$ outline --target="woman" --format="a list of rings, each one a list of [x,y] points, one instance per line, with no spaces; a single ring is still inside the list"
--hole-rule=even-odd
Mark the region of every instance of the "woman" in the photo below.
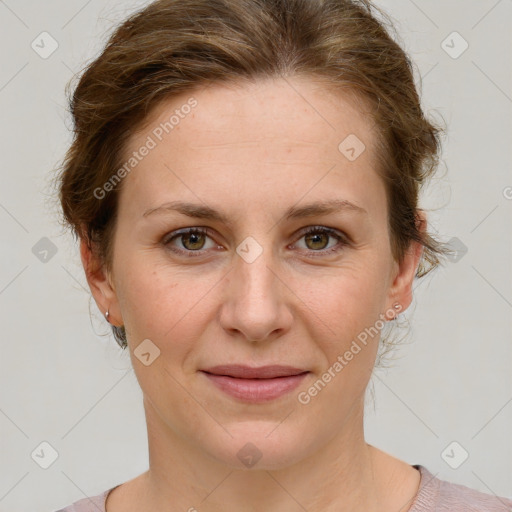
[[[428,233],[426,216],[418,206],[419,190],[436,169],[440,130],[423,116],[408,58],[378,21],[369,2],[340,0],[160,0],[134,15],[116,30],[102,54],[87,68],[74,92],[71,105],[76,135],[62,167],[60,194],[65,219],[80,240],[83,266],[95,301],[109,323],[119,344],[128,350],[143,394],[149,445],[149,470],[132,480],[62,510],[125,512],[148,510],[186,511],[360,511],[509,510],[512,502],[437,479],[422,465],[412,466],[366,443],[363,430],[364,396],[380,348],[385,345],[380,331],[412,302],[412,283],[438,265],[447,249]]]

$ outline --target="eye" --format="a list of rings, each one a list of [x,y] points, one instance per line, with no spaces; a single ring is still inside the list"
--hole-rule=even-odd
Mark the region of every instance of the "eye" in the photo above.
[[[205,250],[219,246],[210,238],[208,229],[199,227],[192,227],[171,233],[161,242],[172,251],[189,257],[193,257],[203,255]],[[209,247],[207,241],[209,238],[211,242]],[[181,246],[181,248],[176,246],[175,241]]]
[[[348,243],[346,236],[333,229],[321,226],[311,226],[304,232],[303,232],[300,240],[304,239],[307,251],[314,256],[318,255],[312,253],[321,253],[317,256],[323,256],[326,254],[330,254],[340,252]],[[334,239],[336,243],[329,245],[329,244],[329,239]]]
[[[215,243],[210,236],[208,228],[198,227],[192,227],[176,231],[171,233],[164,238],[162,242],[164,246],[175,253],[188,257],[193,257],[202,256],[208,249],[219,248],[223,248]],[[302,232],[300,240],[304,240],[306,245],[305,250],[313,257],[340,252],[349,243],[346,236],[334,229],[322,226],[312,226]],[[208,246],[208,240],[211,242]]]

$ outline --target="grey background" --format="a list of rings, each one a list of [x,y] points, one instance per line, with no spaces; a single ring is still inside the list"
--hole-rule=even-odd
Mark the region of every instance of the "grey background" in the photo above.
[[[0,256],[0,318],[2,329],[0,371],[0,512],[50,511],[135,477],[147,468],[146,432],[141,393],[127,357],[117,347],[87,288],[76,245],[70,236],[62,236],[55,214],[55,198],[50,187],[51,170],[59,164],[71,139],[64,88],[74,73],[97,54],[114,24],[146,2],[55,0],[45,2],[0,0],[1,51],[0,92],[2,160],[0,198],[1,251]],[[511,0],[448,1],[390,0],[376,2],[393,16],[404,44],[422,76],[422,101],[427,114],[443,116],[448,126],[439,174],[422,198],[422,206],[430,210],[431,227],[445,242],[455,237],[469,249],[436,273],[416,283],[415,301],[404,317],[411,321],[410,342],[397,351],[393,368],[374,372],[375,406],[369,405],[366,416],[367,441],[412,464],[423,464],[439,477],[490,493],[512,497],[512,342],[512,247],[511,104]],[[30,45],[45,30],[59,43],[56,51],[44,60]],[[45,440],[58,452],[58,458],[47,470],[40,467],[31,456]],[[453,59],[440,45],[455,30],[470,44],[463,54]],[[456,469],[449,467],[461,459],[465,449],[470,457]],[[455,52],[461,44],[452,38],[447,40]]]

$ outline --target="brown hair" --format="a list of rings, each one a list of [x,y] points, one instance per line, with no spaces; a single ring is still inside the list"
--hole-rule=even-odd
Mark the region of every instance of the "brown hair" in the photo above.
[[[110,268],[120,183],[99,200],[94,191],[102,187],[122,165],[123,150],[129,138],[161,101],[209,83],[232,82],[268,77],[299,75],[323,78],[335,89],[343,89],[373,108],[372,116],[378,136],[376,150],[381,167],[377,170],[384,180],[387,195],[391,246],[395,260],[400,262],[412,241],[420,242],[424,249],[416,276],[422,277],[439,264],[447,249],[430,234],[421,232],[417,222],[419,190],[437,168],[442,129],[424,117],[415,85],[412,62],[384,26],[394,27],[389,17],[366,0],[157,0],[131,16],[115,29],[101,55],[88,65],[79,80],[69,104],[74,123],[74,139],[64,159],[58,179],[64,224],[70,226],[76,237],[87,241],[89,247],[97,253],[106,268]],[[127,345],[124,328],[113,327],[114,338],[123,348]]]

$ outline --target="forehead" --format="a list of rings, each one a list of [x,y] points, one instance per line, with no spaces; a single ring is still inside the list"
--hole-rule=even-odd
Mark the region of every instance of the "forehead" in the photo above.
[[[140,209],[154,207],[155,203],[174,199],[184,194],[194,199],[217,197],[220,204],[238,200],[265,203],[265,199],[296,202],[307,193],[311,200],[314,195],[335,194],[336,189],[346,200],[373,202],[376,208],[382,206],[382,185],[375,170],[376,161],[373,126],[370,116],[363,110],[364,104],[353,95],[332,90],[320,81],[295,77],[226,84],[215,83],[163,101],[148,115],[143,126],[130,139],[124,155],[126,161],[144,146],[152,146],[137,162],[123,184],[124,202]]]
[[[172,134],[176,140],[184,126],[188,132],[195,131],[193,135],[219,144],[239,142],[246,134],[254,134],[259,138],[280,143],[281,139],[290,139],[300,145],[301,140],[319,143],[338,142],[351,133],[359,135],[369,146],[373,137],[373,124],[369,115],[369,103],[347,88],[335,91],[326,79],[302,76],[269,78],[252,81],[217,83],[196,87],[188,93],[183,93],[161,102],[148,113],[142,127],[132,139],[132,143],[155,130],[157,138]],[[241,129],[235,132],[231,129],[237,125]],[[184,122],[188,118],[195,122]]]

